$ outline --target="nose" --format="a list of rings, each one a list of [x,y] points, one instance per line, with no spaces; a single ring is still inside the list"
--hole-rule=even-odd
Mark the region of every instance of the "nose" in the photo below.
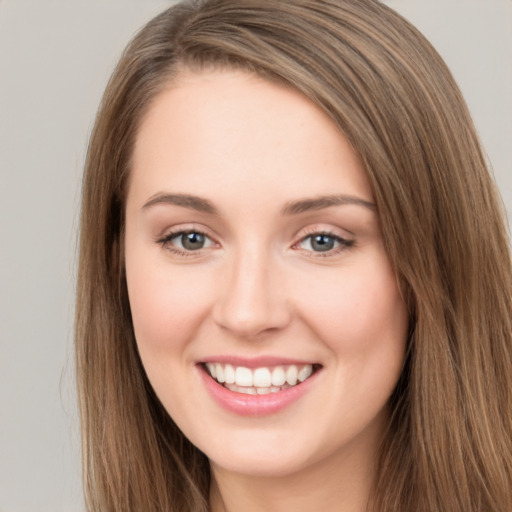
[[[290,322],[291,314],[284,287],[283,274],[272,261],[271,257],[262,251],[248,249],[234,258],[234,261],[227,264],[227,272],[221,277],[222,281],[213,310],[213,316],[216,323],[223,329],[240,339],[251,339],[260,338],[263,334],[282,329]]]

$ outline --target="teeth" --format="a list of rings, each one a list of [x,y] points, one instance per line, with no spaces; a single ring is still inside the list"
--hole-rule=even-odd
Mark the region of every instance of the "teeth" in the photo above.
[[[230,364],[214,363],[207,363],[205,366],[210,375],[218,382],[225,385],[226,388],[236,392],[250,394],[266,394],[280,391],[302,382],[312,375],[313,371],[313,365],[309,364],[299,366],[295,365],[281,366],[277,366],[272,368],[264,367],[258,368],[254,370],[244,367],[234,367]]]
[[[297,382],[298,370],[296,366],[292,365],[293,366],[289,366],[286,372],[286,382],[291,386],[295,385]]]
[[[252,371],[248,368],[242,367],[237,367],[235,371],[235,382],[238,386],[253,387],[253,375]]]
[[[238,386],[235,384],[225,384],[225,387],[231,391],[244,394],[258,395],[262,395],[279,392],[284,389],[290,388],[290,386],[286,384],[282,386],[278,387],[273,386],[269,387],[250,387]]]
[[[272,377],[269,368],[259,368],[254,371],[253,378],[253,386],[260,388],[267,387],[271,386],[272,382]]]
[[[207,363],[206,366],[210,374],[213,378],[216,378],[216,371],[215,369],[216,365],[212,363]]]
[[[225,379],[224,378],[224,367],[220,363],[216,363],[215,366],[216,380],[220,383],[224,383]]]
[[[272,372],[272,385],[275,386],[282,386],[286,381],[286,376],[283,367],[278,367],[274,368]]]
[[[227,364],[224,369],[224,375],[225,383],[230,384],[236,383],[235,382],[235,370],[232,365]]]
[[[301,368],[298,373],[298,379],[301,383],[302,382],[308,378],[312,373],[312,365],[308,365]]]

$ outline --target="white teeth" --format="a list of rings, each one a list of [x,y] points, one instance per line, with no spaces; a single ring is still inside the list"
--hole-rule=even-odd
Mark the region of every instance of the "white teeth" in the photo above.
[[[226,384],[225,387],[231,391],[244,394],[255,395],[257,394],[260,388],[250,387],[237,386],[236,384]]]
[[[293,366],[289,366],[286,372],[286,382],[291,386],[296,385],[297,381],[298,370],[296,366],[292,365]]]
[[[238,386],[242,386],[249,387],[253,386],[253,375],[252,371],[248,368],[242,367],[237,367],[235,373],[235,381]]]
[[[224,383],[225,379],[224,378],[224,367],[220,363],[216,363],[215,366],[216,380],[220,383]]]
[[[298,379],[301,383],[302,382],[308,378],[312,373],[312,366],[310,365],[306,365],[299,370],[298,375]]]
[[[253,394],[266,394],[279,391],[295,385],[302,382],[312,375],[313,371],[313,365],[309,364],[299,366],[295,365],[277,366],[273,368],[263,367],[252,370],[246,367],[235,367],[231,364],[213,363],[207,363],[205,366],[210,375],[216,380],[230,390],[242,393]]]
[[[253,385],[256,387],[267,387],[271,386],[272,382],[272,377],[269,368],[259,368],[254,371],[253,378]]]
[[[279,367],[274,368],[272,372],[272,385],[275,386],[282,386],[286,381],[286,376],[283,367],[279,366]]]
[[[238,386],[235,384],[225,384],[225,387],[231,391],[238,393],[254,395],[262,395],[279,392],[284,389],[288,389],[290,386],[286,384],[282,386],[278,387],[250,387]]]
[[[216,365],[212,363],[207,363],[206,365],[208,370],[213,378],[216,378],[216,373],[215,369]]]
[[[225,383],[230,384],[236,383],[235,382],[235,370],[233,366],[228,364],[227,363],[224,369],[224,377]]]

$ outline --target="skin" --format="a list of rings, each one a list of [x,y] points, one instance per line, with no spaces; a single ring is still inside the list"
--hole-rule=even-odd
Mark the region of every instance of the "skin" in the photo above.
[[[138,132],[126,205],[125,259],[128,288],[136,338],[144,367],[160,401],[188,438],[209,457],[212,469],[211,507],[213,511],[334,511],[361,512],[365,510],[373,477],[374,458],[388,417],[387,404],[403,365],[408,316],[382,238],[370,186],[358,157],[332,121],[303,95],[245,72],[215,71],[184,71],[154,101]],[[320,365],[306,393],[281,411],[259,417],[238,415],[219,406],[205,388],[200,361],[228,356],[294,358]],[[342,195],[350,201],[335,205],[289,211],[292,202]],[[204,247],[184,251],[182,232],[198,232],[206,234]],[[161,199],[166,194],[192,195],[208,202],[209,210],[202,203]],[[331,236],[329,250],[321,251],[312,242],[312,233]]]

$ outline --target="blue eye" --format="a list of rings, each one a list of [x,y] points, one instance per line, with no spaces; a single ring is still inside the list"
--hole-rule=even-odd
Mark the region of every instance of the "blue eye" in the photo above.
[[[332,250],[335,247],[336,241],[332,236],[320,234],[316,235],[310,237],[310,242],[311,248],[315,251],[320,252],[324,252]]]
[[[354,245],[354,241],[350,240],[347,240],[335,235],[327,233],[315,233],[304,237],[298,245],[301,249],[313,252],[322,253],[336,252],[345,248],[348,248]]]

